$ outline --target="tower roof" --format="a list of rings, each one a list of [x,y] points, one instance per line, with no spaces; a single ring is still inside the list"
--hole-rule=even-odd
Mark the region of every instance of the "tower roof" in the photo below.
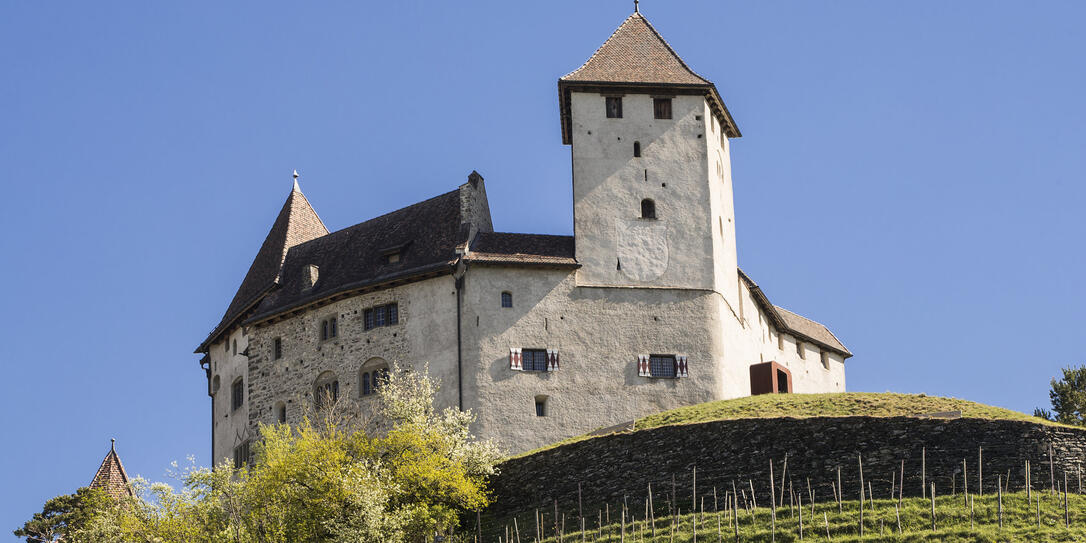
[[[218,336],[232,325],[244,314],[258,303],[268,291],[280,281],[282,267],[288,250],[294,246],[327,234],[328,230],[302,192],[295,177],[293,187],[241,284],[229,305],[221,321],[198,348],[195,352],[204,352],[210,344],[217,340]]]
[[[102,462],[89,486],[94,489],[101,489],[115,498],[133,496],[129,483],[129,478],[115,450],[115,440],[111,440],[111,449]]]
[[[650,83],[700,85],[712,85],[708,80],[700,76],[688,67],[642,14],[635,12],[629,16],[581,67],[561,78],[561,81],[613,82],[618,83]]]
[[[687,65],[641,13],[635,12],[628,17],[581,67],[559,79],[559,90],[562,121],[563,143],[571,143],[571,126],[569,92],[574,89],[589,92],[597,90],[615,90],[642,91],[665,88],[676,94],[704,94],[729,137],[741,137],[739,131],[713,83],[695,72]]]

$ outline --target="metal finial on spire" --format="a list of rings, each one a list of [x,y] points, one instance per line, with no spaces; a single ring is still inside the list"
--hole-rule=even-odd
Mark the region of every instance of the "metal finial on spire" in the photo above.
[[[296,169],[294,170],[293,171],[293,180],[294,184],[293,186],[293,190],[297,191],[301,191],[298,182],[299,174]]]
[[[634,0],[635,13],[639,13],[639,0]]]
[[[115,451],[115,438],[111,438],[111,451]]]

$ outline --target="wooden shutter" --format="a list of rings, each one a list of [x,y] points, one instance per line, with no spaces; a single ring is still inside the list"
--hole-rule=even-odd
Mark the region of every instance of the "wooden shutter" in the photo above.
[[[510,361],[510,369],[520,371],[523,369],[522,360],[522,348],[510,348],[509,363]]]
[[[559,362],[559,351],[556,349],[546,349],[547,357],[547,372],[557,371],[560,367]]]
[[[677,355],[676,358],[677,371],[676,376],[682,378],[689,377],[688,370],[687,355]]]
[[[638,355],[638,376],[647,377],[651,377],[650,368],[650,355],[644,354],[646,355]]]

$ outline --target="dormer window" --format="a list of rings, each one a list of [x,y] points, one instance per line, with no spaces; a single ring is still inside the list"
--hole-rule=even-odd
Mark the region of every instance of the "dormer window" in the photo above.
[[[398,245],[386,247],[380,250],[381,257],[384,264],[395,264],[401,262],[404,255],[404,252],[411,242],[407,242]]]
[[[657,219],[656,213],[655,204],[652,199],[643,199],[641,203],[641,218],[646,219]]]
[[[622,97],[605,97],[606,117],[609,118],[622,118]]]
[[[672,102],[671,98],[653,98],[654,110],[654,119],[672,119]]]
[[[318,280],[319,276],[319,270],[318,266],[312,264],[307,266],[303,278],[303,289],[312,289]]]
[[[400,262],[400,252],[394,252],[389,254],[385,255],[386,263],[391,264]]]

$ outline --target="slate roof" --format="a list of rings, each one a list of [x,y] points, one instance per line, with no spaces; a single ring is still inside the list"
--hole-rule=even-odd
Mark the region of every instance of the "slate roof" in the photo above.
[[[457,257],[456,248],[467,240],[469,225],[461,218],[461,188],[297,245],[287,251],[277,288],[264,298],[248,322],[255,322],[342,292],[427,275],[450,273]],[[318,280],[311,289],[306,289],[303,281],[310,265],[318,266]],[[399,252],[400,261],[388,263],[387,254]]]
[[[129,482],[128,476],[115,450],[115,442],[111,441],[111,449],[102,462],[89,486],[95,489],[101,489],[115,498],[129,497],[133,495]]]
[[[810,342],[843,355],[847,359],[853,355],[833,333],[824,325],[778,306],[772,304],[759,286],[740,269],[738,272],[741,279],[746,282],[753,298],[767,315],[779,332],[789,333],[804,341]]]
[[[714,84],[696,73],[685,63],[642,14],[635,12],[629,16],[582,66],[559,79],[559,94],[564,144],[572,142],[568,92],[571,88],[593,89],[597,87],[626,88],[678,88],[705,94],[715,114],[719,117],[728,137],[741,137],[740,133]]]
[[[295,181],[292,189],[237,291],[220,322],[195,352],[204,352],[209,344],[214,342],[220,334],[231,326],[279,282],[281,270],[288,251],[292,246],[328,234],[327,229]]]
[[[541,266],[578,267],[574,254],[574,238],[569,236],[507,233],[479,232],[473,241],[470,252],[466,255],[465,260],[484,264],[495,264]]]

